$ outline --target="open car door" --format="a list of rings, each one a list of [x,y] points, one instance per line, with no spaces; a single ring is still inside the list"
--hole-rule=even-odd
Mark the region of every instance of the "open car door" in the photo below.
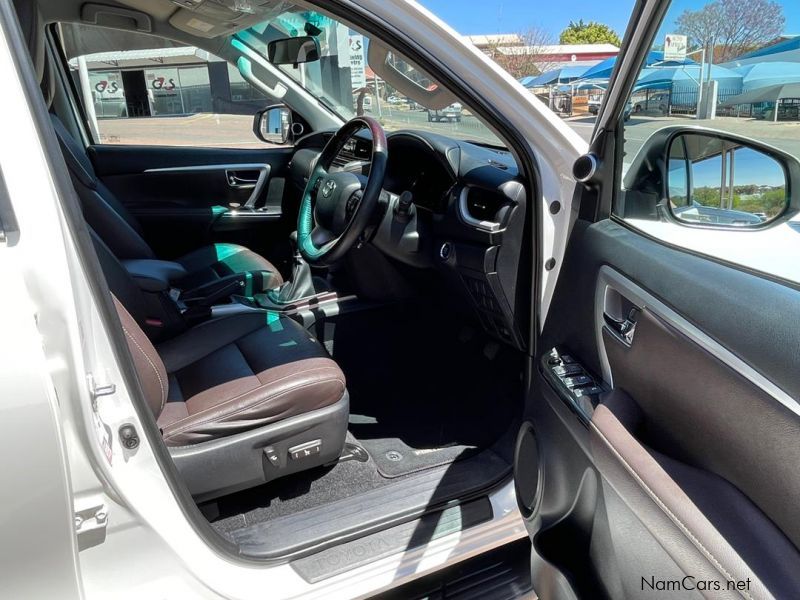
[[[515,470],[518,498],[533,544],[533,586],[540,598],[790,598],[800,591],[800,344],[800,293],[795,266],[783,267],[787,244],[794,244],[794,263],[800,238],[785,238],[796,221],[800,183],[797,157],[762,139],[723,131],[716,120],[626,120],[637,80],[652,48],[674,20],[669,2],[638,2],[598,120],[590,153],[576,164],[578,210],[555,291],[529,371],[527,416],[518,440]],[[757,193],[785,194],[773,214],[747,213],[733,178],[734,154],[739,178],[748,170],[758,177],[771,167],[784,180],[764,182]],[[706,206],[699,196],[717,180],[717,206]]]

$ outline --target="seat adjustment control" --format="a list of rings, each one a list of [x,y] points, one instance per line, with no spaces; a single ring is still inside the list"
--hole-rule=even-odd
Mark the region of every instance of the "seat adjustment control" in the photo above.
[[[307,457],[319,454],[321,451],[321,439],[311,441],[289,448],[288,452],[289,456],[292,460],[298,460]]]
[[[275,467],[280,467],[280,458],[276,450],[270,446],[263,449],[264,454],[270,463]]]

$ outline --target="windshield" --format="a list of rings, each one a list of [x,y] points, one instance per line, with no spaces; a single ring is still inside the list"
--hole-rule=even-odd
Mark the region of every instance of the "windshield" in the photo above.
[[[455,99],[445,107],[432,108],[425,105],[424,94],[415,98],[404,95],[373,71],[368,62],[370,39],[341,22],[319,13],[304,10],[287,3],[286,10],[236,35],[263,55],[267,56],[269,42],[279,39],[310,36],[317,40],[320,59],[298,64],[279,64],[279,68],[286,74],[344,120],[363,114],[377,118],[387,132],[403,129],[424,129],[459,139],[505,148],[504,143],[459,100]],[[451,95],[426,73],[390,50],[389,55],[392,67],[423,90],[439,89]]]

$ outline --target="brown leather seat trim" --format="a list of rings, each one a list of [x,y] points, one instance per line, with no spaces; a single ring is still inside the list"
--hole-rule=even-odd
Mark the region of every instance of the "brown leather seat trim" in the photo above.
[[[317,401],[313,407],[305,406],[305,402],[294,402],[282,413],[259,416],[254,415],[252,420],[267,419],[274,420],[291,416],[333,404],[342,397],[345,391],[345,382],[341,370],[335,365],[304,368],[301,363],[325,361],[332,362],[328,359],[309,359],[293,366],[292,373],[267,382],[253,389],[226,400],[222,403],[205,409],[163,427],[163,440],[168,443],[181,435],[208,424],[215,423],[223,423],[241,414],[255,412],[260,408],[277,400],[305,389],[335,383],[337,387],[325,397],[321,398],[308,397]],[[240,406],[232,408],[238,401],[249,396],[257,396],[265,391],[273,388],[281,382],[295,378],[301,374],[304,380],[275,393],[271,393],[256,402],[247,402]],[[312,381],[307,380],[309,375],[316,375]]]

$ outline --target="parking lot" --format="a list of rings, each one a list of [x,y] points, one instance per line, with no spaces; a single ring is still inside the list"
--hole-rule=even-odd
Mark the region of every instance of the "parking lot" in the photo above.
[[[101,143],[247,148],[259,148],[272,146],[256,139],[252,132],[252,117],[245,115],[198,114],[187,116],[180,116],[99,120]],[[759,140],[796,156],[800,156],[800,122],[772,122],[760,120],[725,117],[709,120],[699,120],[683,117],[640,117],[634,116],[625,125],[626,150],[628,157],[633,157],[643,143],[657,130],[670,125],[687,125],[713,128]],[[391,130],[406,128],[427,130],[462,139],[481,141],[492,141],[491,133],[473,116],[465,113],[460,122],[428,123],[427,111],[414,111],[385,107],[381,119],[385,126]],[[596,119],[593,115],[564,120],[587,142],[591,139]]]

